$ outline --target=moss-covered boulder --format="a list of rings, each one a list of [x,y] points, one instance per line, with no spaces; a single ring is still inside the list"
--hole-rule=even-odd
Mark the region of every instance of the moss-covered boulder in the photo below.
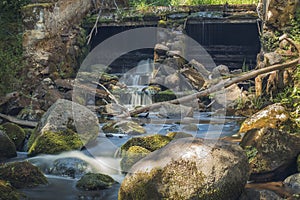
[[[265,127],[275,128],[279,126],[281,122],[282,123],[288,120],[289,119],[289,115],[285,108],[284,108],[281,104],[277,103],[267,107],[256,113],[249,118],[245,120],[242,124],[239,132],[241,133],[245,133],[248,131],[252,129],[257,129]]]
[[[8,136],[14,143],[17,149],[17,150],[21,150],[23,146],[25,138],[25,131],[19,126],[15,124],[11,123],[5,123],[2,125],[3,129]]]
[[[81,189],[88,190],[98,190],[105,189],[109,188],[113,186],[113,184],[116,184],[115,180],[113,179],[109,176],[104,174],[96,173],[88,173],[81,177],[81,179],[76,183],[76,187]]]
[[[127,175],[121,185],[119,192],[119,200],[138,199],[212,199],[216,200],[233,199],[237,199],[241,194],[248,179],[248,172],[249,168],[247,158],[243,150],[237,145],[229,143],[190,138],[175,140],[168,145],[150,154],[135,164],[131,169],[131,173]]]
[[[0,195],[1,193],[0,199],[3,200],[19,200],[21,196],[20,193],[15,190],[10,184],[11,183],[5,182],[7,181],[0,180]]]
[[[120,165],[123,172],[128,172],[133,165],[138,161],[146,156],[150,153],[150,151],[142,147],[138,146],[131,146],[124,154],[121,161]]]
[[[99,127],[98,120],[97,116],[91,111],[87,108],[81,105],[67,100],[59,99],[48,110],[43,116],[33,134],[31,134],[28,144],[29,152],[32,156],[39,153],[59,153],[63,151],[74,150],[80,149],[82,147],[86,144],[96,139],[98,135],[99,131]]]
[[[19,162],[7,163],[0,166],[0,179],[8,181],[13,187],[18,188],[22,188],[33,187],[41,184],[45,184],[47,183],[47,179],[46,178],[39,169],[30,163],[26,161],[22,162]]]
[[[6,134],[4,131],[0,130],[0,161],[3,160],[17,156],[15,144],[13,142]]]
[[[131,135],[138,135],[145,134],[146,132],[144,128],[137,123],[132,121],[120,121],[118,122],[109,122],[102,127],[103,132],[106,133],[121,133]]]
[[[83,143],[79,135],[70,129],[66,129],[68,130],[54,132],[50,131],[46,131],[42,134],[37,137],[32,144],[28,152],[30,156],[33,156],[39,154],[57,154],[66,151],[76,150],[80,150],[83,146]]]
[[[183,132],[168,132],[166,136],[172,139],[177,139],[189,137],[193,137],[193,135]]]
[[[290,166],[295,165],[295,161],[297,156],[300,152],[300,134],[291,134],[280,131],[275,129],[269,128],[262,128],[260,129],[254,129],[247,132],[242,139],[240,144],[246,151],[249,160],[251,176],[250,177],[251,180],[260,181],[265,181],[280,180],[285,176],[290,175],[290,170],[288,170]]]
[[[125,143],[125,144],[121,146],[121,150],[124,151],[128,151],[129,148],[133,146],[139,146],[144,148],[152,152],[163,147],[168,144],[171,140],[169,137],[157,134],[148,136],[140,137],[136,137],[132,138]]]

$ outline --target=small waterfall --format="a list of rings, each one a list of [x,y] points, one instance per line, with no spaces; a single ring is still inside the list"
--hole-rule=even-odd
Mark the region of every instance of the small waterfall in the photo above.
[[[152,75],[153,69],[154,68],[153,61],[150,59],[146,59],[148,60],[143,60],[139,62],[137,66],[129,71],[123,75],[120,81],[128,86],[128,90],[127,93],[131,96],[128,98],[120,99],[121,102],[125,105],[127,105],[132,108],[138,106],[147,105],[152,103],[152,99],[150,94],[147,94],[144,90],[147,85],[148,85]]]

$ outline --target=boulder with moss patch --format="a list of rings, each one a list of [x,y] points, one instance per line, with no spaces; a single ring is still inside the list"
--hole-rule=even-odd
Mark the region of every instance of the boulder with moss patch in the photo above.
[[[234,145],[229,143],[190,138],[183,138],[185,139],[175,140],[165,147],[150,154],[135,164],[131,169],[131,173],[127,175],[121,185],[119,192],[119,200],[136,199],[212,199],[216,200],[231,199],[237,199],[241,194],[248,179],[248,170],[249,168],[247,158],[243,150],[238,145]]]
[[[26,161],[22,162],[19,162],[7,163],[0,166],[0,179],[8,181],[13,187],[18,188],[22,188],[33,187],[37,186],[41,184],[45,184],[47,183],[47,179],[37,167]]]
[[[100,190],[109,188],[116,184],[115,180],[113,179],[109,176],[104,174],[96,173],[88,173],[81,177],[81,179],[76,183],[76,187],[86,190]]]
[[[11,183],[5,182],[7,181],[0,180],[0,193],[1,195],[0,199],[3,200],[19,200],[21,196],[20,193],[15,190],[10,184]]]
[[[183,132],[168,132],[166,136],[172,139],[177,139],[189,137],[193,137],[193,135]]]
[[[257,129],[265,127],[276,128],[282,123],[288,120],[289,119],[289,115],[285,108],[284,108],[281,104],[277,103],[267,107],[256,113],[249,118],[245,120],[241,126],[239,133],[245,133],[250,130],[258,128]]]
[[[121,146],[121,150],[124,151],[128,151],[129,148],[133,146],[139,146],[144,148],[152,152],[163,147],[168,144],[171,140],[169,137],[157,134],[148,136],[140,137],[134,137],[129,140],[123,145]]]
[[[8,137],[4,131],[0,130],[0,161],[3,160],[17,156],[16,149],[16,148],[12,140]]]
[[[102,127],[103,132],[106,133],[119,133],[131,135],[138,135],[145,134],[146,132],[146,130],[141,126],[137,123],[132,121],[121,121],[117,122],[109,122]]]
[[[47,154],[59,153],[63,151],[76,150],[80,149],[86,144],[96,139],[99,132],[99,128],[97,116],[87,108],[83,106],[73,102],[67,100],[59,99],[48,110],[43,116],[33,134],[31,134],[28,144],[29,152],[31,155],[35,155],[39,153],[49,153]]]
[[[14,143],[18,151],[22,149],[25,138],[25,131],[19,126],[13,123],[6,123],[2,125],[3,129],[8,136]]]
[[[57,154],[66,151],[76,150],[80,150],[83,146],[83,143],[81,139],[78,135],[78,134],[71,130],[72,129],[66,129],[68,130],[54,132],[50,131],[46,131],[42,134],[37,137],[32,144],[28,152],[30,156],[33,156],[39,154]]]
[[[133,165],[140,160],[146,156],[150,153],[150,151],[142,147],[138,146],[131,146],[124,154],[121,161],[120,165],[123,172],[128,172]]]
[[[291,134],[280,131],[275,129],[269,128],[262,128],[260,129],[254,129],[246,133],[242,139],[240,145],[246,150],[250,165],[251,170],[251,174],[250,179],[257,181],[266,181],[279,180],[286,176],[290,174],[290,170],[288,170],[291,166],[295,164],[296,157],[300,152],[300,134]]]

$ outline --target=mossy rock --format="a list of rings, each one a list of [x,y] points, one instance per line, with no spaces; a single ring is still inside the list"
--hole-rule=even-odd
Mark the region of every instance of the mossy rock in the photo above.
[[[22,162],[19,162],[7,163],[0,166],[0,179],[8,181],[13,187],[18,188],[23,188],[34,187],[41,184],[47,184],[47,179],[37,167],[26,161]]]
[[[144,128],[137,123],[132,121],[120,121],[118,122],[109,122],[102,127],[103,132],[106,133],[121,133],[131,135],[138,135],[145,134],[146,132]]]
[[[165,147],[150,154],[134,165],[131,169],[131,173],[126,176],[121,185],[118,197],[119,200],[137,199],[196,199],[209,200],[238,199],[242,192],[248,179],[248,170],[249,168],[247,159],[242,149],[237,145],[224,142],[206,141],[201,139],[185,138],[186,139],[176,140]]]
[[[76,183],[76,187],[81,189],[88,190],[99,190],[106,189],[111,187],[116,183],[114,179],[107,175],[98,173],[88,173],[81,177],[81,179]]]
[[[166,136],[172,139],[177,139],[189,137],[193,137],[193,135],[183,132],[169,132]]]
[[[127,172],[128,172],[133,165],[140,160],[146,156],[150,153],[150,151],[142,147],[138,146],[132,146],[123,154],[125,154],[122,159],[121,162],[121,167],[122,171]]]
[[[154,102],[162,102],[172,100],[177,98],[175,93],[171,90],[164,90],[166,91],[161,91],[154,95],[153,94],[153,98]]]
[[[15,124],[11,123],[6,123],[2,125],[3,129],[8,136],[14,143],[17,149],[17,150],[21,150],[25,139],[25,131],[19,126]]]
[[[122,151],[128,151],[130,147],[135,146],[139,146],[144,148],[152,152],[163,147],[168,144],[171,140],[169,137],[157,134],[154,134],[156,135],[152,135],[143,137],[136,137],[132,138],[125,143],[121,148]]]
[[[29,151],[28,152],[30,156],[33,156],[39,154],[57,154],[66,151],[76,150],[80,150],[83,146],[82,140],[81,139],[79,135],[70,129],[67,129],[67,130],[55,132],[50,131],[46,131],[44,132],[40,135],[38,135],[30,147]],[[31,137],[35,137],[33,134]],[[32,141],[30,138],[30,142]]]
[[[102,128],[102,131],[105,133],[117,133],[119,132],[118,127],[115,126],[116,122],[109,122],[105,124],[104,124]]]
[[[1,193],[0,199],[3,200],[19,200],[21,196],[20,193],[19,193],[10,185],[11,184],[5,181],[1,180],[0,181],[0,195]]]
[[[13,142],[6,134],[4,131],[0,130],[0,160],[4,160],[10,158],[15,157],[17,156],[15,144]]]

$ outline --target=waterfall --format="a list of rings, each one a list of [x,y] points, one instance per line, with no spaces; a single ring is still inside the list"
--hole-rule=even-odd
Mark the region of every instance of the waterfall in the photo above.
[[[132,108],[138,106],[147,105],[152,103],[152,99],[150,94],[145,93],[144,90],[147,86],[149,83],[150,79],[152,75],[154,64],[153,66],[153,61],[150,59],[146,59],[148,60],[144,60],[140,61],[136,67],[130,70],[121,77],[120,82],[126,84],[128,88],[127,92],[130,96],[128,100],[128,98],[121,98],[120,101],[125,105]]]

